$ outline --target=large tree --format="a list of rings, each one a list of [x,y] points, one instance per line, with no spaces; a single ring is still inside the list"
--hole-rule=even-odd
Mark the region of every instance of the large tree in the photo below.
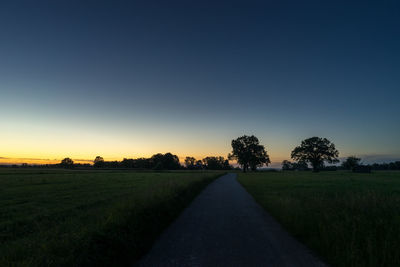
[[[231,160],[237,160],[238,164],[242,166],[243,171],[246,172],[250,168],[254,171],[259,167],[263,166],[264,164],[267,165],[270,163],[270,160],[266,150],[265,150],[264,146],[259,144],[258,138],[253,135],[249,136],[244,135],[244,136],[239,137],[231,142],[232,148],[232,152],[227,156]]]
[[[194,157],[186,157],[184,162],[187,169],[193,169],[195,168],[196,160]]]
[[[291,158],[298,161],[303,161],[311,164],[314,172],[318,171],[323,166],[325,161],[329,163],[335,163],[339,162],[338,157],[339,153],[336,149],[334,144],[325,138],[316,137],[312,137],[302,141],[300,146],[296,147],[291,154]]]
[[[220,156],[208,156],[201,161],[203,161],[203,165],[206,169],[215,170],[227,170],[231,169],[231,167],[228,160],[224,159],[224,157]]]
[[[360,163],[361,159],[356,157],[357,156],[350,156],[346,158],[346,159],[342,164],[342,166],[344,169],[351,170],[356,167],[360,165]]]
[[[169,153],[163,154],[159,153],[154,155],[151,157],[151,161],[153,165],[153,169],[162,170],[162,169],[171,170],[179,169],[181,167],[180,165],[178,156],[172,154],[168,152]]]

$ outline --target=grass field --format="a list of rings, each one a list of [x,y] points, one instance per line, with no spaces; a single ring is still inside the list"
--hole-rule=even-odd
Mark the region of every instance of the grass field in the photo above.
[[[81,171],[18,169],[0,169],[0,266],[115,266],[128,265],[135,261],[147,250],[158,235],[205,186],[221,173],[211,172],[165,172],[161,173],[147,172],[109,171]]]
[[[319,173],[305,172],[272,172],[240,174],[238,180],[270,214],[274,216],[288,231],[318,254],[324,261],[333,266],[400,266],[400,172],[386,172],[382,171],[371,174],[355,174],[347,172],[323,172]]]

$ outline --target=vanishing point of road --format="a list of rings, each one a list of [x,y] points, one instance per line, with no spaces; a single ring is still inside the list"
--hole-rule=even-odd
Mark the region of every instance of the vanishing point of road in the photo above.
[[[301,244],[293,238],[269,215],[265,212],[236,180],[236,174],[227,174],[214,181],[202,192],[196,198],[157,240],[150,251],[140,262],[139,266],[308,266],[326,266],[315,257]]]

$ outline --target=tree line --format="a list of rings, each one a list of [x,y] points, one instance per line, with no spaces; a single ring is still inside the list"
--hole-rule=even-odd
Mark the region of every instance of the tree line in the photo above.
[[[396,161],[387,163],[381,163],[365,164],[361,162],[361,158],[354,156],[350,156],[343,160],[343,161],[340,165],[326,166],[321,167],[321,170],[331,171],[342,170],[347,170],[355,172],[370,172],[373,170],[400,170],[400,161]],[[310,169],[307,163],[303,161],[297,162],[291,162],[285,159],[282,163],[282,170],[287,171],[306,171]]]
[[[362,166],[365,168],[369,168],[371,170],[400,170],[400,161],[398,161],[387,163],[362,164],[361,162],[361,158],[359,158],[355,156],[350,156],[344,161],[340,167],[341,169],[352,170],[356,170]]]
[[[121,161],[105,161],[103,157],[99,156],[96,157],[93,162],[93,167],[95,168],[116,169],[114,168],[133,169],[165,170],[177,170],[181,169],[200,170],[229,170],[233,168],[229,163],[229,161],[223,157],[219,156],[210,156],[206,157],[201,160],[197,160],[193,157],[186,157],[183,166],[179,161],[179,157],[169,152],[164,154],[158,153],[149,158],[125,158]],[[75,164],[73,160],[69,158],[64,158],[57,166],[64,168],[73,168],[80,165]]]
[[[294,170],[303,171],[312,169],[315,173],[319,171],[351,170],[354,172],[371,172],[371,170],[400,170],[400,161],[378,164],[379,163],[369,164],[362,164],[361,159],[354,156],[347,157],[340,166],[332,165],[339,163],[339,152],[331,141],[326,138],[316,137],[312,137],[304,140],[292,150],[291,155],[292,162],[285,159],[282,163],[282,170]],[[235,159],[245,173],[249,169],[254,171],[259,167],[270,164],[270,159],[264,146],[259,144],[258,138],[254,136],[247,136],[245,135],[231,141],[232,149],[232,153],[228,155],[228,159]],[[331,164],[326,166],[326,163]]]
[[[325,138],[316,137],[312,137],[302,141],[300,145],[294,148],[291,154],[291,158],[297,162],[292,163],[288,161],[283,161],[283,167],[289,169],[308,169],[309,164],[315,173],[316,172],[324,168],[326,162],[329,163],[336,163],[340,161],[338,159],[339,153],[334,144]],[[245,135],[231,141],[232,149],[232,153],[228,155],[228,159],[235,159],[245,172],[249,169],[253,171],[257,170],[258,167],[267,166],[270,162],[269,156],[264,146],[260,144],[258,138],[253,135],[249,137]]]
[[[93,162],[93,168],[113,168],[136,169],[169,170],[187,169],[194,170],[229,170],[234,168],[229,164],[229,160],[235,160],[243,171],[255,171],[259,168],[270,164],[270,159],[266,149],[254,135],[249,136],[243,135],[231,141],[232,151],[228,155],[227,159],[221,156],[210,156],[199,160],[192,157],[186,157],[182,166],[179,160],[178,156],[171,153],[158,153],[149,158],[141,158],[131,159],[125,158],[121,161],[105,161],[101,156],[97,156]],[[339,169],[352,170],[358,172],[369,172],[372,170],[400,170],[400,161],[389,163],[367,165],[361,164],[361,159],[354,156],[348,157],[340,166],[332,165],[339,163],[339,152],[331,141],[326,138],[316,137],[312,137],[304,140],[292,150],[291,155],[293,162],[286,160],[282,162],[282,170],[298,170],[302,171],[311,169],[315,172],[322,170],[335,170]],[[65,158],[56,166],[67,168],[71,168],[75,166],[91,166],[88,164],[74,164],[73,160],[69,158]]]

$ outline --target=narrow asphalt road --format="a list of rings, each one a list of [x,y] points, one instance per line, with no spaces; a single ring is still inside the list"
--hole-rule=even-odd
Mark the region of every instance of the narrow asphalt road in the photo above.
[[[265,212],[236,180],[236,174],[227,174],[210,184],[160,237],[155,243],[149,253],[140,261],[139,266],[308,266],[326,266],[312,255],[304,246],[295,240],[269,215]]]

